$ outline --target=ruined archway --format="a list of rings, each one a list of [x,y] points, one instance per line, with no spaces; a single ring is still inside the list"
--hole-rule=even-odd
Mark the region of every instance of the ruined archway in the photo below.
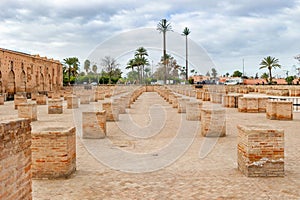
[[[45,86],[44,77],[44,76],[41,72],[40,77],[39,82],[40,80],[39,85],[39,91],[44,91]]]
[[[7,91],[7,95],[8,99],[13,99],[14,95],[16,92],[15,76],[15,74],[13,70],[12,69],[9,73],[8,78]]]
[[[2,94],[3,93],[2,84],[2,72],[0,70],[0,93]]]
[[[48,91],[52,91],[52,83],[50,73],[48,76]]]
[[[20,92],[26,92],[26,75],[24,69],[21,73],[20,78]]]

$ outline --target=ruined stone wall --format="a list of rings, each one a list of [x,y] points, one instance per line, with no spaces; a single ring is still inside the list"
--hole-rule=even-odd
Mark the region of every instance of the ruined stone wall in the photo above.
[[[32,55],[0,48],[0,93],[8,93],[9,95],[14,94],[18,92],[26,92],[28,93],[40,91],[49,91],[56,90],[62,87],[62,64],[58,61],[44,57],[40,57],[39,55]]]
[[[251,177],[272,176],[284,176],[284,131],[280,129],[275,129],[272,127],[265,125],[238,125],[238,168],[241,172],[247,176]]]
[[[5,121],[0,122],[0,199],[11,200],[21,199],[24,200],[32,199],[32,195],[31,193],[32,189],[31,174],[31,151],[30,147],[31,143],[31,131],[30,120],[24,119],[19,119],[15,120]]]

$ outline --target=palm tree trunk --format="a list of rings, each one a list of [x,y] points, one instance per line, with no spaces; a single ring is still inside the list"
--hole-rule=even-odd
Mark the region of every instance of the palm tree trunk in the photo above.
[[[71,66],[69,66],[68,73],[68,85],[70,85],[70,81],[71,73]]]
[[[165,63],[166,59],[166,34],[167,33],[163,32],[163,57],[164,71],[164,84],[166,84],[167,76],[166,61]]]
[[[188,80],[188,45],[187,34],[186,37],[186,80]]]
[[[272,75],[271,68],[269,68],[269,83],[272,84]]]

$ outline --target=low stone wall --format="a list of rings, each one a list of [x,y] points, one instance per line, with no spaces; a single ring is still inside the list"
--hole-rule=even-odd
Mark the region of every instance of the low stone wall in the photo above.
[[[31,163],[31,131],[30,120],[26,119],[19,119],[15,120],[0,121],[0,186],[0,199],[7,200],[18,200],[16,199],[28,200],[32,199]]]
[[[266,113],[266,117],[267,119],[276,120],[292,120],[293,118],[293,102],[287,101],[280,101],[268,100],[267,104]]]
[[[222,102],[224,107],[234,108],[238,108],[238,100],[241,96],[242,97],[244,96],[241,94],[227,94],[223,96],[223,102]]]
[[[51,128],[47,128],[35,131],[32,132],[32,177],[37,179],[44,178],[52,179],[55,178],[67,177],[73,173],[76,169],[76,131],[75,127],[70,128],[60,127],[55,127]]]
[[[239,98],[238,99],[238,111],[241,112],[258,113],[266,112],[266,107],[268,99],[267,97],[241,97]]]
[[[238,168],[241,172],[247,176],[251,177],[266,176],[284,176],[284,131],[280,129],[275,129],[272,127],[264,125],[238,125]]]
[[[154,92],[154,86],[148,86],[147,84],[146,88],[146,92]]]
[[[281,96],[289,96],[289,90],[287,89],[270,89],[266,91],[267,96],[268,95]]]

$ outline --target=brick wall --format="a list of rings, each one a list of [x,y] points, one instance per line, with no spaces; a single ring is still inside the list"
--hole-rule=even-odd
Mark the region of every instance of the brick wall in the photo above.
[[[265,125],[249,125],[245,126],[239,125],[238,128],[238,167],[241,172],[247,176],[284,176],[284,131],[280,129],[274,129],[273,127]]]
[[[21,199],[23,200],[32,199],[32,195],[31,193],[32,189],[31,174],[31,151],[30,147],[31,143],[31,131],[30,120],[26,119],[18,119],[16,120],[12,120],[4,121],[0,122],[0,199],[11,200]]]
[[[67,177],[71,174],[76,170],[76,130],[74,127],[72,128],[54,127],[56,128],[48,128],[37,132],[35,131],[32,132],[32,178],[47,178],[51,179],[54,178]]]

